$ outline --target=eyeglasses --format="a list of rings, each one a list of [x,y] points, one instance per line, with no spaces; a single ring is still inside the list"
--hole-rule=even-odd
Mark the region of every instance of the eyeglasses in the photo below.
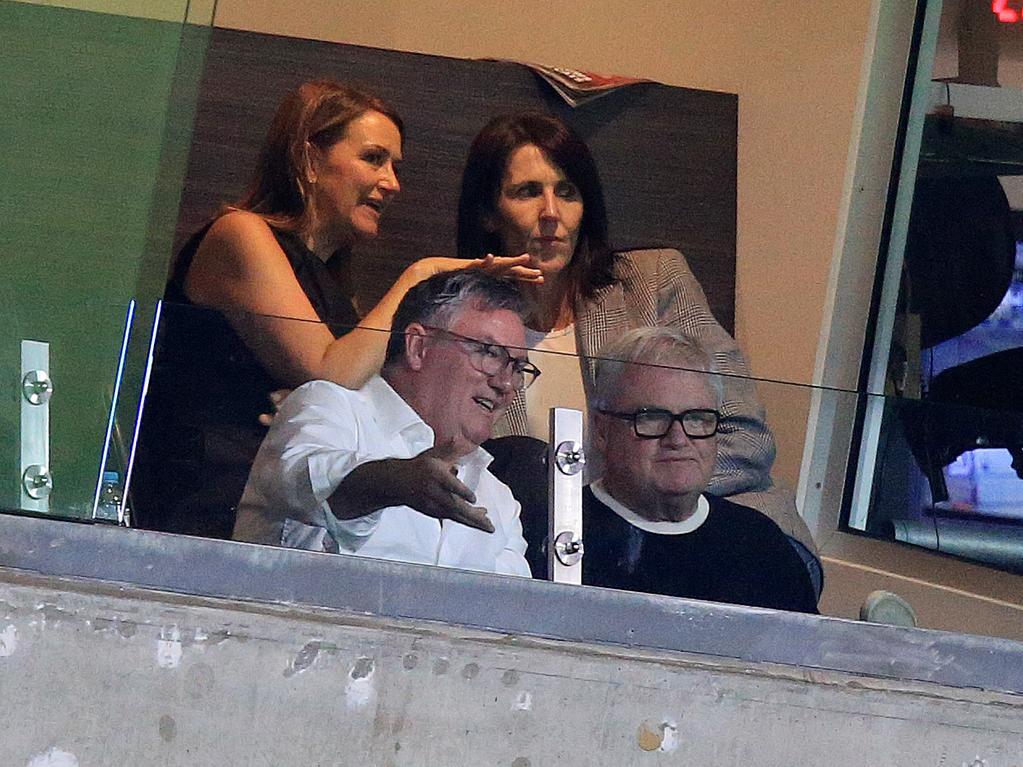
[[[647,439],[661,438],[668,434],[674,422],[679,422],[685,435],[692,439],[706,439],[717,433],[720,417],[719,411],[712,409],[689,409],[675,414],[667,410],[654,408],[642,408],[634,412],[628,413],[597,409],[600,413],[632,422],[636,437]]]
[[[466,352],[470,363],[474,369],[488,376],[496,376],[507,370],[511,370],[511,385],[514,390],[521,391],[529,387],[541,373],[540,369],[525,359],[511,356],[507,348],[500,345],[486,342],[461,335],[446,329],[432,326],[424,326],[428,329],[461,346]]]

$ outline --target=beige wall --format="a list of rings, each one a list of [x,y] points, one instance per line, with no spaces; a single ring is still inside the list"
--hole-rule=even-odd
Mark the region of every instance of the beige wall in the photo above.
[[[530,60],[614,73],[640,75],[670,84],[738,93],[739,99],[738,236],[736,334],[759,377],[806,383],[811,380],[819,336],[871,5],[869,0],[822,4],[811,0],[778,0],[747,6],[703,0],[676,0],[672,3],[631,0],[607,0],[600,4],[571,0],[558,3],[485,0],[469,3],[434,0],[373,2],[313,0],[284,4],[271,0],[219,0],[215,22],[219,26],[460,57],[491,57]],[[779,443],[776,476],[792,486],[797,481],[805,427],[806,409],[788,404],[809,399],[777,387],[761,387]]]

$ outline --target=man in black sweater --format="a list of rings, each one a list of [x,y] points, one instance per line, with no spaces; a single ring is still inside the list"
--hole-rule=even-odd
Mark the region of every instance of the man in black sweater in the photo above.
[[[630,332],[603,349],[596,370],[592,446],[603,469],[603,477],[583,492],[583,583],[590,585],[739,604],[817,613],[816,596],[805,565],[780,529],[770,519],[752,509],[704,493],[716,461],[721,385],[705,352],[672,328],[642,328]]]

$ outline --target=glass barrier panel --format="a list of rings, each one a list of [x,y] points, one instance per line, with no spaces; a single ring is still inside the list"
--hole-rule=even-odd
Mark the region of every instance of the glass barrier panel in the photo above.
[[[493,456],[492,473],[509,486],[522,507],[520,519],[527,546],[526,558],[535,577],[546,577],[548,525],[548,425],[550,408],[570,408],[583,412],[584,481],[591,483],[603,477],[607,452],[613,448],[618,461],[632,460],[664,441],[650,431],[665,426],[664,418],[689,410],[683,421],[672,420],[666,432],[676,443],[664,452],[677,461],[667,466],[680,470],[685,492],[669,489],[676,498],[694,502],[706,488],[709,495],[727,497],[776,521],[778,539],[784,541],[819,592],[821,581],[812,535],[797,514],[792,487],[798,477],[798,444],[783,448],[790,475],[771,477],[777,448],[756,389],[769,386],[775,403],[785,403],[771,418],[805,424],[812,388],[707,373],[701,352],[686,348],[694,356],[690,369],[681,369],[670,354],[657,364],[624,363],[612,374],[613,363],[567,353],[521,349],[520,329],[459,321],[418,328],[444,366],[401,379],[402,392],[419,409],[428,408],[440,442],[469,435]],[[196,306],[164,303],[130,491],[133,518],[140,527],[222,538],[232,537],[247,484],[259,484],[263,511],[273,503],[288,506],[296,519],[318,514],[324,491],[303,508],[294,496],[310,489],[296,484],[274,496],[276,479],[285,474],[287,443],[274,442],[275,457],[249,474],[277,401],[290,387],[270,370],[281,367],[269,337],[311,338],[324,327],[300,320],[233,313],[229,316]],[[338,439],[354,439],[349,432],[358,414],[338,415],[302,394],[302,405],[286,400],[287,417],[302,421],[305,407],[328,461],[344,461],[332,453],[330,429],[338,429]],[[376,331],[378,347],[395,340],[394,359],[403,364],[406,339]],[[266,542],[282,542],[283,529],[278,529]],[[648,465],[640,463],[627,473],[637,476]],[[684,430],[700,430],[695,440],[687,440]],[[410,381],[422,382],[422,390],[409,391]],[[855,401],[855,394],[826,393]],[[317,486],[302,469],[303,483]],[[392,398],[392,410],[405,408]],[[243,344],[236,330],[250,340]]]
[[[858,409],[878,405],[886,414],[876,479],[864,513],[867,535],[919,545],[909,522],[967,517],[1010,528],[1018,518],[1010,477],[1001,477],[999,500],[988,511],[975,501],[992,495],[991,487],[967,489],[966,468],[983,466],[987,475],[1011,471],[1009,459],[973,458],[965,450],[981,442],[992,447],[1023,432],[1011,415],[893,397],[881,397],[706,372],[699,350],[691,362],[679,362],[669,354],[658,363],[627,362],[497,344],[485,328],[457,326],[461,333],[445,327],[420,330],[442,352],[449,368],[442,378],[443,407],[430,403],[450,435],[467,422],[494,457],[494,473],[512,487],[523,507],[522,521],[533,547],[529,558],[535,574],[543,574],[541,545],[546,534],[548,409],[571,408],[584,412],[585,483],[593,483],[605,476],[608,451],[626,463],[665,440],[690,464],[683,473],[694,488],[750,506],[773,520],[801,554],[816,552],[814,537],[797,510],[794,490],[802,471],[802,441],[815,400],[851,423]],[[220,313],[195,306],[164,303],[131,488],[133,512],[137,526],[223,538],[231,537],[236,509],[269,422],[289,387],[267,369],[276,347],[252,339],[323,331],[319,323],[276,317]],[[498,359],[508,363],[496,379],[478,370]],[[636,344],[666,343],[657,331],[640,337]],[[1014,571],[1018,564],[982,557],[977,560]],[[363,327],[360,332],[380,335],[379,348],[397,337]],[[241,327],[257,349],[254,353],[234,332]],[[933,501],[934,488],[948,488],[949,495]],[[629,473],[637,477],[646,467],[638,463]],[[131,454],[131,447],[120,445],[117,456]],[[392,350],[402,360],[401,340]]]
[[[137,442],[133,420],[113,419],[105,464],[100,462],[102,439],[93,440],[89,450],[92,483],[100,482],[99,467],[131,473],[124,511],[134,527],[335,552],[487,570],[477,551],[467,559],[409,555],[343,545],[325,521],[324,504],[349,471],[344,454],[354,443],[365,457],[388,455],[375,442],[362,451],[361,440],[400,440],[399,456],[414,457],[438,441],[468,439],[445,460],[452,464],[478,441],[493,458],[487,469],[509,489],[518,506],[524,551],[517,552],[535,578],[550,577],[550,451],[543,417],[530,427],[530,409],[568,408],[583,411],[582,583],[717,601],[760,604],[777,597],[785,568],[811,589],[813,603],[765,602],[784,609],[811,609],[827,585],[825,553],[840,527],[837,509],[825,521],[801,517],[794,490],[803,472],[801,431],[814,428],[807,414],[822,408],[851,424],[862,409],[875,405],[887,414],[881,461],[864,513],[867,536],[884,542],[893,563],[904,545],[943,559],[967,559],[1010,572],[1019,572],[1020,547],[1010,502],[991,515],[965,506],[955,452],[971,441],[967,425],[990,425],[1015,434],[1012,417],[930,403],[709,373],[699,352],[683,346],[688,357],[666,353],[655,362],[627,362],[630,347],[607,346],[599,359],[519,347],[520,329],[444,318],[415,329],[428,362],[404,378],[412,339],[363,327],[372,347],[392,346],[394,364],[386,374],[390,395],[368,387],[358,394],[321,381],[292,394],[275,369],[273,336],[308,337],[328,330],[321,323],[278,317],[221,313],[192,305],[162,303]],[[643,564],[647,532],[657,541],[682,534],[697,519],[707,535],[729,514],[743,515],[757,531],[755,550],[762,561],[789,563],[771,567],[769,596],[700,590],[679,564]],[[425,504],[426,488],[386,475],[375,489],[386,489],[391,504]],[[944,472],[949,502],[933,504],[923,465],[927,455],[954,464]],[[608,580],[588,571],[616,566],[612,554],[650,574],[649,580]],[[238,524],[254,511],[279,517],[280,528],[261,538]],[[403,429],[417,421],[419,412],[436,429],[407,443]],[[709,562],[732,561],[748,528],[730,529],[727,553]],[[501,507],[482,497],[477,503],[500,530]],[[102,493],[96,518],[114,522],[119,514],[104,507]],[[110,344],[108,370],[116,369],[120,339]],[[294,473],[296,453],[319,454]],[[662,335],[654,331],[636,343],[661,343]],[[75,512],[90,517],[92,495]],[[711,580],[719,585],[738,582],[731,575]],[[136,314],[132,327],[152,322]],[[109,396],[95,410],[109,413]],[[349,329],[336,324],[330,330],[344,336]],[[848,452],[849,443],[836,442],[835,450]],[[608,534],[608,520],[622,527]],[[887,583],[878,569],[877,587]],[[139,331],[136,345],[149,340]]]
[[[0,168],[7,193],[0,198],[0,241],[6,269],[0,293],[0,369],[8,371],[8,393],[3,397],[0,500],[1,508],[82,518],[92,517],[100,484],[102,455],[117,456],[133,434],[114,430],[133,423],[144,353],[124,344],[125,328],[152,314],[152,301],[162,293],[191,126],[191,116],[211,17],[212,3],[97,2],[71,8],[23,2],[0,2],[0,76],[3,106],[0,110],[0,142],[5,148]],[[32,405],[27,398],[38,398],[43,373],[53,385],[45,405]],[[146,304],[129,319],[129,310],[137,301]],[[111,404],[127,412],[111,419]],[[123,479],[123,466],[109,466]]]

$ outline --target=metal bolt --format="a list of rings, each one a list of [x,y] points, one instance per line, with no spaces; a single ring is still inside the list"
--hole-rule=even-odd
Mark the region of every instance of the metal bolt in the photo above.
[[[45,498],[51,493],[53,485],[52,477],[49,472],[47,467],[39,465],[32,465],[27,468],[23,475],[23,484],[25,491],[29,497],[37,500]]]
[[[24,377],[22,383],[23,395],[28,402],[34,405],[39,405],[47,403],[52,395],[54,388],[52,381],[45,370],[34,370],[27,373]]]
[[[565,530],[558,534],[554,540],[554,549],[556,557],[562,565],[568,566],[572,566],[580,562],[584,554],[584,548],[582,539],[576,539],[573,532],[569,530]]]
[[[584,468],[586,460],[582,446],[574,441],[571,440],[560,443],[555,450],[555,464],[562,473],[570,476],[579,473]]]

